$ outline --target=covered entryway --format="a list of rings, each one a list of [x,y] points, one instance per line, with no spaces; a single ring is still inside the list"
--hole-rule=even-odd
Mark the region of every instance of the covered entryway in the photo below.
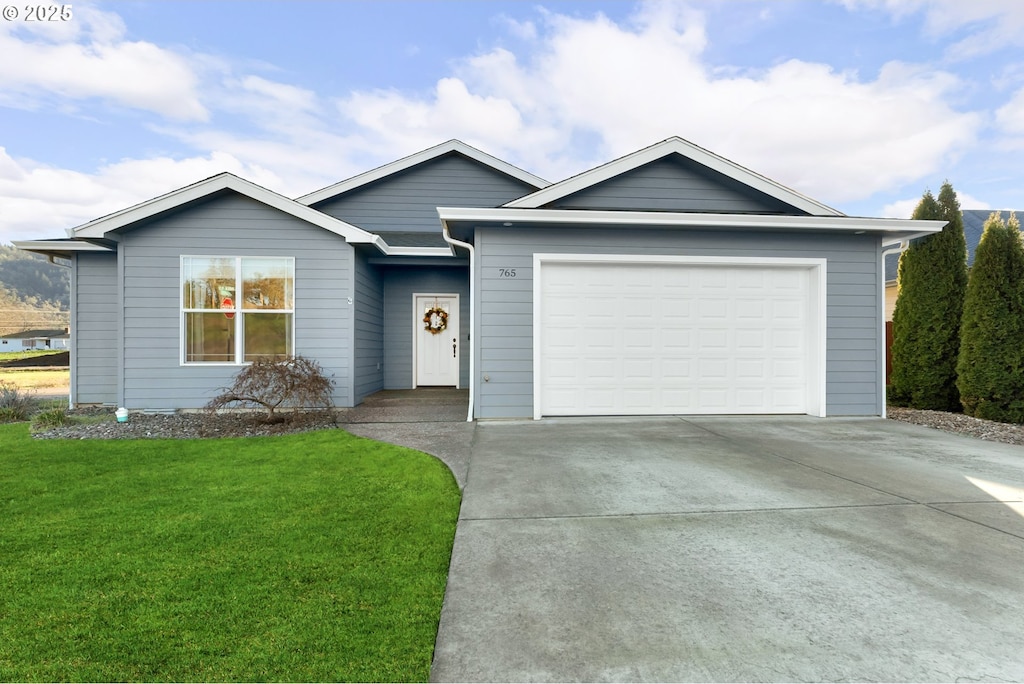
[[[429,386],[440,386],[459,387],[459,298],[457,294],[414,294],[414,374],[416,387]]]
[[[642,257],[618,255],[537,255],[535,263],[535,416],[693,414],[824,414],[824,262],[819,260],[701,257]]]

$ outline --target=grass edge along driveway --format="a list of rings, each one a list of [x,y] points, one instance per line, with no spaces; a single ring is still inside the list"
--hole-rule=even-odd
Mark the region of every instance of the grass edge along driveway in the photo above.
[[[32,440],[24,424],[0,425],[0,680],[47,681],[424,681],[428,678],[460,501],[456,482],[443,463],[421,452],[359,438],[338,430],[265,438],[210,440]]]

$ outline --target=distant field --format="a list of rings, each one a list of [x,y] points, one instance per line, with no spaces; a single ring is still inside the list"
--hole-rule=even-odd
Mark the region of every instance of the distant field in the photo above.
[[[24,390],[56,389],[68,387],[70,375],[68,370],[41,370],[33,368],[8,368],[0,367],[0,382],[5,382]]]

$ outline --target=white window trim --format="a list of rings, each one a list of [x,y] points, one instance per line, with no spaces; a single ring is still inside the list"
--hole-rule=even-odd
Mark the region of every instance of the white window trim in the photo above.
[[[295,351],[295,300],[296,294],[295,257],[275,255],[202,255],[188,254],[179,256],[179,366],[196,367],[238,367],[251,365],[252,361],[244,361],[244,333],[243,316],[246,310],[239,307],[239,295],[242,291],[242,260],[267,258],[287,260],[291,263],[292,287],[292,309],[258,309],[258,313],[284,313],[292,315],[290,348]],[[236,299],[234,312],[235,336],[234,362],[220,362],[186,361],[186,313],[210,313],[211,309],[186,308],[184,298],[184,263],[185,259],[235,259],[235,285]]]
[[[812,303],[811,345],[807,368],[811,380],[807,394],[807,416],[826,417],[827,287],[827,259],[821,258],[691,256],[674,255],[533,253],[533,419],[542,419],[541,405],[542,401],[541,340],[540,326],[543,277],[542,265],[556,263],[594,263],[712,265],[750,267],[806,268],[810,270],[810,296]]]

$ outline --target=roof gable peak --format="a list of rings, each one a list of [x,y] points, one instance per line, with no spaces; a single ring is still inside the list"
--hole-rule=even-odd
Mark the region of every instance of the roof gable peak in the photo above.
[[[550,186],[549,182],[467,144],[457,139],[452,139],[437,145],[370,170],[329,186],[297,198],[296,201],[307,206],[316,204],[427,162],[452,153],[460,154],[474,161],[538,189]]]
[[[275,192],[241,178],[229,172],[223,172],[117,212],[105,216],[68,230],[69,237],[83,239],[89,238],[102,239],[109,232],[120,229],[226,190],[230,190],[266,205],[323,228],[341,236],[351,243],[369,243],[374,241],[373,235],[357,227],[308,207]]]
[[[809,214],[820,216],[843,216],[840,212],[744,167],[677,136],[674,136],[606,163],[503,205],[509,208],[540,208],[553,202],[663,158],[679,155]]]

